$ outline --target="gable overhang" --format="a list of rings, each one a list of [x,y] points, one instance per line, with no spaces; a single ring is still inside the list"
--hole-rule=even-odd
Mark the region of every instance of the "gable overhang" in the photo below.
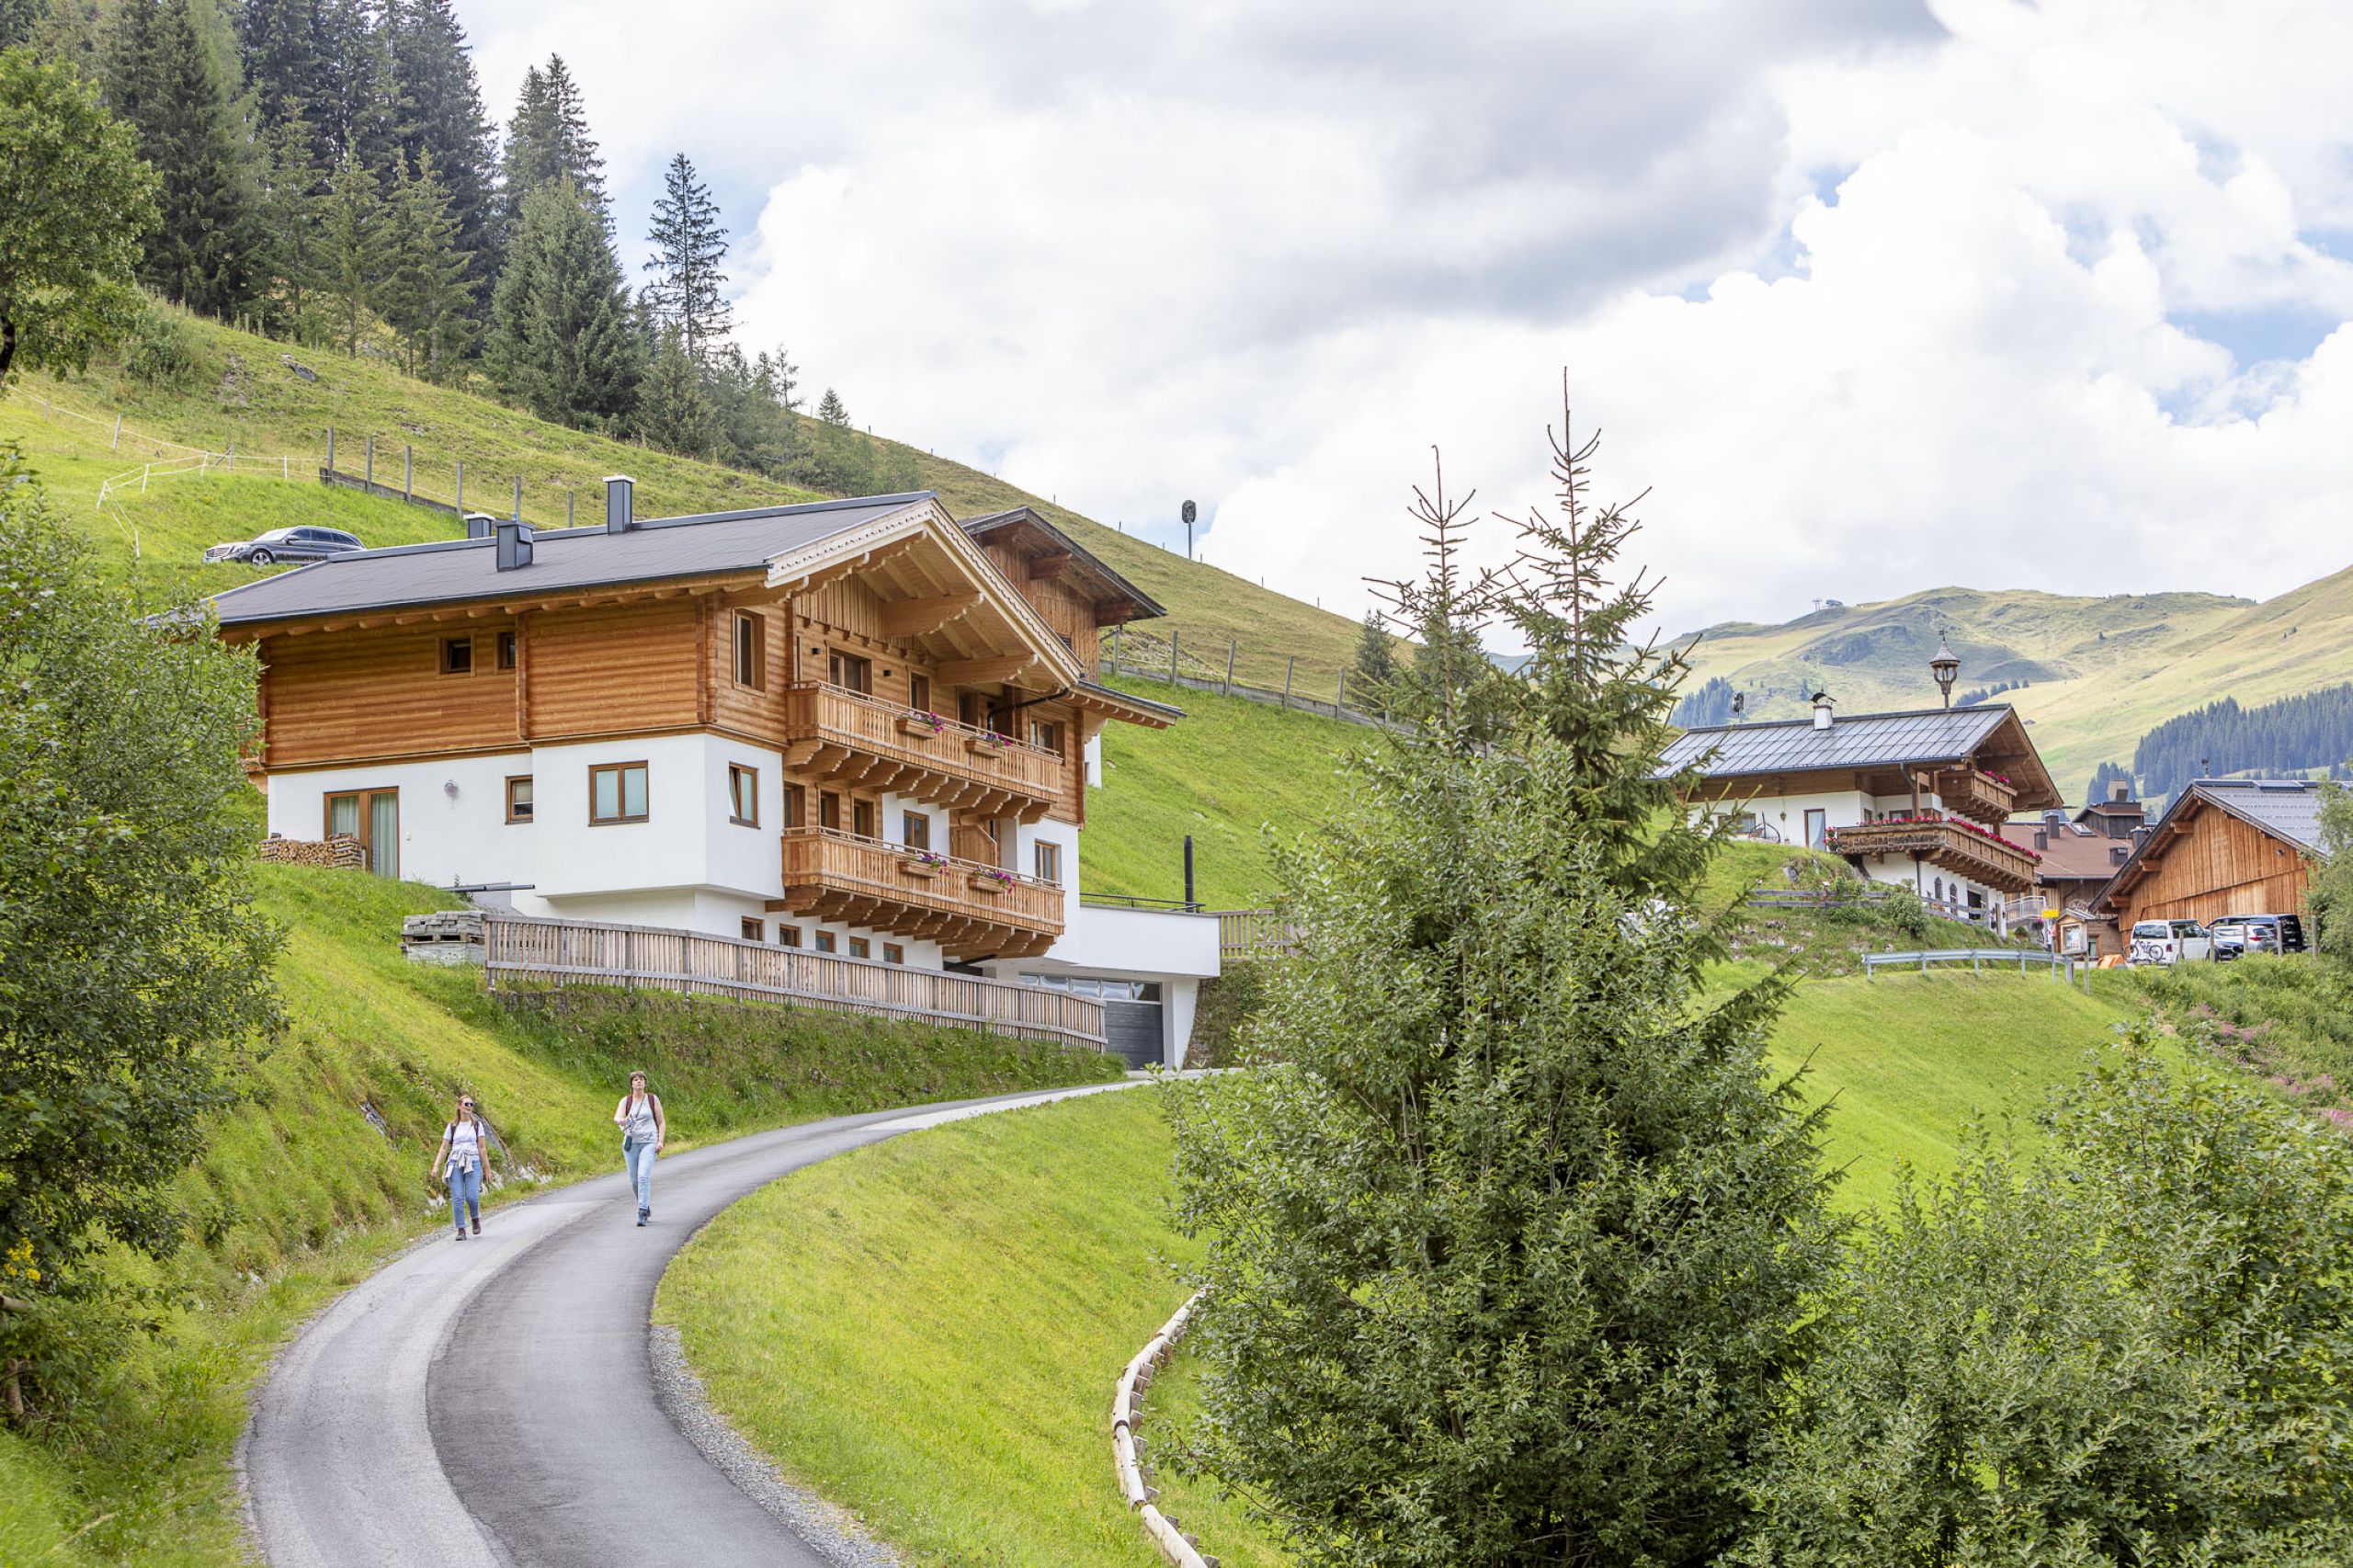
[[[765,582],[777,593],[800,593],[847,575],[865,575],[872,582],[879,570],[904,565],[907,574],[892,585],[907,590],[884,599],[886,616],[894,606],[909,607],[910,626],[922,625],[921,636],[943,638],[946,652],[961,655],[939,661],[940,677],[956,685],[1011,684],[1075,689],[1086,677],[1082,664],[1019,591],[935,499],[926,496],[909,506],[768,560]]]
[[[276,638],[512,617],[524,611],[579,608],[631,601],[692,597],[759,586],[763,577],[756,568],[634,578],[611,584],[563,588],[541,594],[505,593],[425,601],[392,601],[384,604],[221,624],[217,631],[222,641],[233,644]]]
[[[2229,799],[2211,795],[2194,782],[2172,802],[2155,824],[2145,834],[2099,892],[2097,903],[2120,912],[2130,891],[2153,874],[2166,851],[2195,830],[2199,819],[2209,810],[2244,823],[2301,858],[2311,858],[2313,848],[2279,831],[2277,826],[2236,807]]]
[[[959,526],[971,537],[983,540],[1005,536],[1029,563],[1029,570],[1040,576],[1058,577],[1085,586],[1082,595],[1091,604],[1097,628],[1165,616],[1164,607],[1032,508],[1027,506],[961,520]]]

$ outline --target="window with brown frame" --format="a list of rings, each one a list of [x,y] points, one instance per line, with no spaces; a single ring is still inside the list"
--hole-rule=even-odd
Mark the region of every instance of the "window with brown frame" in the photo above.
[[[1061,883],[1060,869],[1061,866],[1060,845],[1051,842],[1040,841],[1033,846],[1033,860],[1037,881],[1059,887]]]
[[[919,713],[931,711],[931,683],[928,676],[911,671],[908,677],[909,685],[909,707]]]
[[[802,933],[799,927],[780,922],[777,928],[777,940],[779,945],[788,948],[797,949],[802,946]]]
[[[750,917],[742,917],[740,921],[740,934],[743,939],[755,942],[765,941],[765,925],[762,920]]]
[[[928,848],[930,844],[930,818],[920,812],[906,811],[902,812],[902,842],[907,846],[920,849]]]
[[[782,786],[780,791],[780,803],[782,813],[782,827],[786,829],[797,829],[805,825],[805,790],[803,786],[789,783]]]
[[[502,671],[512,671],[517,667],[517,633],[513,631],[504,631],[496,633],[495,649],[495,667]]]
[[[868,695],[872,693],[872,664],[869,659],[836,649],[830,653],[828,668],[830,684],[848,690]]]
[[[874,801],[853,799],[851,830],[857,837],[870,839],[877,836],[877,805]]]
[[[819,793],[819,824],[821,828],[837,830],[842,826],[841,814],[841,797],[835,791],[825,790]]]
[[[822,929],[813,933],[813,945],[816,951],[826,953],[835,952],[835,934]]]
[[[649,766],[643,762],[593,766],[589,768],[590,825],[644,823],[649,817]]]
[[[733,654],[734,681],[737,685],[755,690],[765,689],[765,619],[755,612],[738,611],[734,619]]]
[[[892,964],[904,964],[904,951],[902,945],[894,943],[884,943],[882,949],[884,962]]]
[[[534,801],[532,775],[508,776],[506,781],[506,820],[508,824],[528,824],[533,820]]]
[[[1030,738],[1033,744],[1060,756],[1063,752],[1063,725],[1060,721],[1032,721],[1030,728]]]
[[[855,959],[868,959],[870,955],[870,945],[868,938],[851,936],[848,939],[848,956]]]
[[[755,767],[731,763],[728,767],[728,785],[732,822],[737,824],[757,827],[758,824],[758,774]]]
[[[442,639],[440,645],[440,670],[444,675],[470,674],[472,669],[472,642],[470,635]]]

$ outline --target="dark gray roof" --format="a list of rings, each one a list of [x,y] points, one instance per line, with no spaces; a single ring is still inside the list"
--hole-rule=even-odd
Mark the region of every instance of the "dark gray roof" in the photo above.
[[[1662,772],[1670,774],[1696,765],[1702,778],[1716,778],[1762,774],[1952,762],[1968,758],[2012,712],[2006,705],[1980,705],[1954,710],[1927,710],[1841,717],[1826,731],[1817,730],[1809,719],[1690,729],[1672,744],[1663,756]]]
[[[2319,819],[2323,795],[2319,782],[2302,779],[2269,780],[2222,779],[2195,781],[2188,789],[2216,806],[2304,849],[2316,850],[2322,842]]]
[[[1082,679],[1078,684],[1080,689],[1165,715],[1172,719],[1185,717],[1185,710],[1175,706],[1112,688],[1092,680]]]
[[[1000,528],[1025,522],[1048,535],[1088,566],[1107,585],[1129,598],[1154,619],[1166,614],[1164,607],[1031,508],[1026,506],[958,520],[961,526],[977,539]]]
[[[497,572],[494,539],[454,540],[347,553],[226,591],[211,598],[223,626],[305,616],[529,596],[615,584],[656,581],[761,568],[770,560],[933,497],[929,491],[639,521],[627,532],[608,534],[602,526],[536,532],[530,565]]]

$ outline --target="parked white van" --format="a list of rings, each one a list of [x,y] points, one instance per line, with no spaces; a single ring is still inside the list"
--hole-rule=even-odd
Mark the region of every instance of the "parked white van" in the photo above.
[[[2213,942],[2210,932],[2194,920],[2179,919],[2136,922],[2131,932],[2130,962],[2136,964],[2149,963],[2169,965],[2188,960],[2208,960],[2213,957]]]

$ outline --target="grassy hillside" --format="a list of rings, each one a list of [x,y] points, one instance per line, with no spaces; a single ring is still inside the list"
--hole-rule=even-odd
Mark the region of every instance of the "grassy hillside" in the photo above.
[[[109,450],[118,413],[133,430],[223,453],[234,443],[240,474],[285,472],[315,477],[332,425],[338,468],[358,472],[367,437],[375,437],[377,481],[400,483],[403,447],[413,448],[418,492],[451,502],[462,461],[469,506],[505,515],[520,475],[525,517],[544,526],[563,524],[568,497],[578,496],[583,522],[600,506],[602,477],[622,472],[636,478],[639,508],[654,516],[809,499],[813,494],[751,474],[551,425],[481,395],[416,381],[378,359],[301,351],[176,312],[194,363],[173,385],[144,383],[107,362],[74,379],[17,376],[0,412],[0,439],[23,439],[45,479],[115,561],[130,561],[128,531],[92,511],[102,479],[175,451],[126,438],[120,452]],[[1161,549],[944,458],[904,448],[923,481],[961,516],[1030,504],[1169,608],[1168,627],[1196,649],[1241,642],[1236,677],[1279,687],[1286,655],[1296,655],[1302,687],[1328,693],[1339,668],[1352,658],[1357,624]],[[372,544],[454,535],[454,519],[354,497],[325,497],[315,482],[291,484],[292,496],[240,485],[229,499],[201,500],[219,475],[153,479],[144,500],[122,503],[152,572],[179,576],[203,545],[253,530],[214,524],[242,516],[256,528],[301,519],[352,527]],[[210,568],[206,584],[243,581],[242,569]],[[40,416],[43,400],[93,419]]]
[[[561,1013],[509,1012],[482,994],[478,971],[413,967],[398,952],[401,915],[444,905],[448,895],[353,873],[260,868],[265,907],[290,930],[278,974],[292,1026],[252,1071],[254,1099],[224,1119],[182,1185],[191,1241],[163,1273],[188,1295],[160,1339],[136,1346],[28,1442],[0,1437],[0,1562],[212,1564],[240,1560],[231,1462],[249,1386],[285,1332],[434,1219],[426,1173],[449,1102],[460,1086],[474,1093],[506,1150],[492,1165],[502,1199],[613,1166],[609,1109],[641,1057],[664,1093],[676,1136],[692,1142],[813,1115],[1117,1075],[1108,1059],[963,1032],[670,999],[638,1004],[585,997]],[[40,1555],[78,1529],[74,1545]]]

